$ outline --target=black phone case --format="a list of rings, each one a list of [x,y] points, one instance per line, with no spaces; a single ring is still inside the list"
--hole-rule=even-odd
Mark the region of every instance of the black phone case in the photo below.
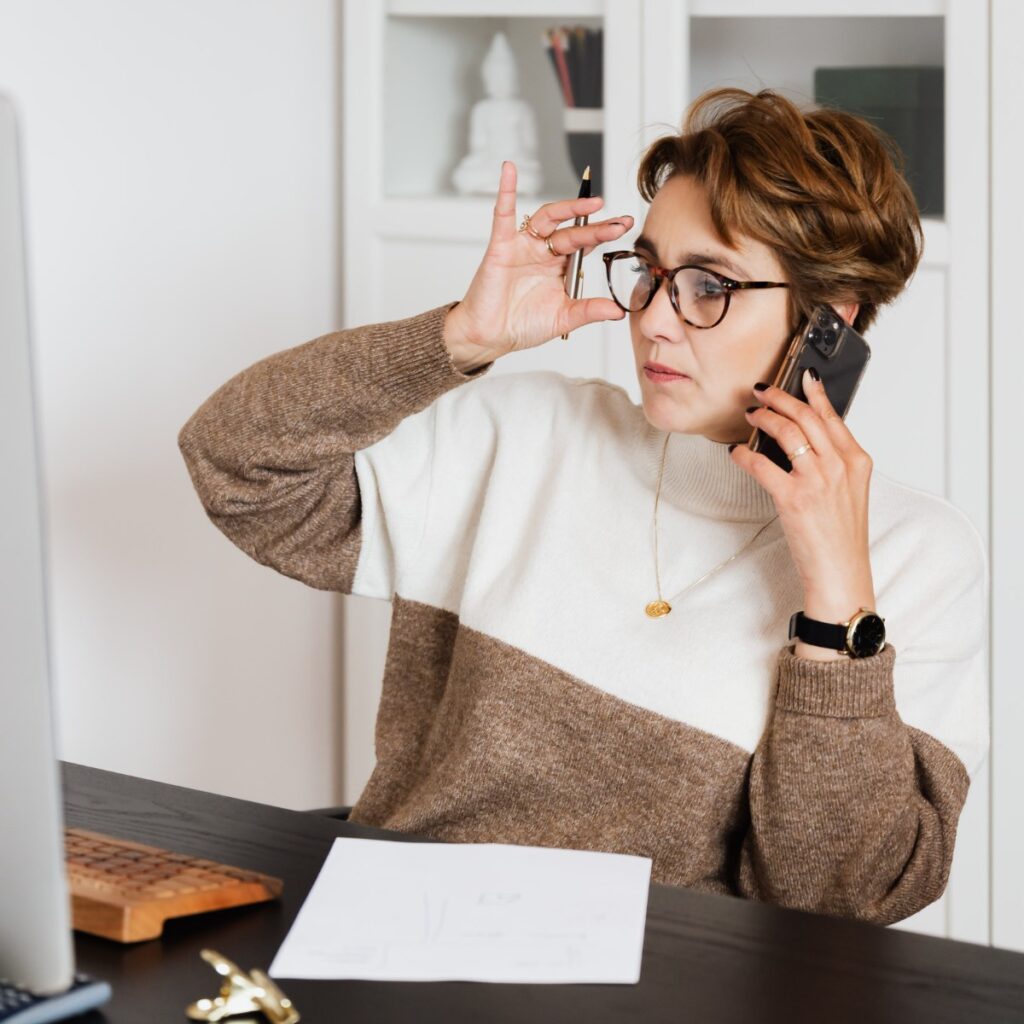
[[[773,384],[803,401],[807,401],[802,384],[802,376],[805,369],[812,366],[818,371],[830,402],[841,417],[845,418],[867,366],[871,353],[868,343],[830,305],[824,304],[815,308],[810,318],[796,334],[781,364]],[[755,427],[748,444],[752,451],[760,452],[789,473],[792,464],[775,439],[760,429]]]

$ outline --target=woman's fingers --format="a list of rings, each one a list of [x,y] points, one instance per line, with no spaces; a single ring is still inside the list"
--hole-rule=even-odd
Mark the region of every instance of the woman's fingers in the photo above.
[[[584,225],[562,228],[553,233],[552,246],[559,255],[567,255],[579,249],[584,249],[585,253],[597,245],[620,237],[631,229],[634,219],[628,215],[620,218]]]
[[[530,226],[541,236],[553,236],[550,243],[560,258],[582,249],[584,256],[603,243],[620,237],[633,227],[633,217],[627,216],[576,226],[558,227],[578,216],[592,216],[603,204],[603,199],[598,196],[584,199],[568,199],[543,204],[530,218]],[[493,242],[514,239],[518,231],[516,207],[516,167],[512,161],[507,160],[502,163],[498,190],[494,207],[491,238]],[[567,333],[594,322],[622,319],[625,314],[611,298],[595,298],[568,300],[559,315],[564,322],[559,333]],[[544,259],[552,259],[545,245],[539,244],[540,254]]]
[[[566,324],[564,330],[560,333],[567,333],[594,322],[609,320],[618,320],[624,317],[625,313],[613,300],[595,297],[591,298],[572,300],[565,314]]]
[[[502,163],[498,192],[493,213],[492,228],[492,240],[496,241],[501,239],[514,238],[516,231],[516,185],[517,175],[515,164],[507,160]]]
[[[559,200],[542,205],[535,213],[530,214],[530,225],[541,235],[549,235],[561,224],[578,216],[593,215],[603,204],[603,198],[598,196],[588,198]]]

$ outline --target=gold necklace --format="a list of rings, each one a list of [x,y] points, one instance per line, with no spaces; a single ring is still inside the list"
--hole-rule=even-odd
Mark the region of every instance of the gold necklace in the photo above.
[[[672,432],[668,432],[665,437],[658,480],[654,511],[654,525],[655,569],[658,599],[647,604],[645,609],[648,616],[653,617],[660,617],[669,613],[672,609],[668,601],[662,599],[658,566],[657,533],[657,511],[668,440]],[[779,515],[776,514],[759,528],[752,538],[745,543],[740,549],[723,562],[713,568],[674,596],[672,601],[679,597],[730,562],[746,549]]]

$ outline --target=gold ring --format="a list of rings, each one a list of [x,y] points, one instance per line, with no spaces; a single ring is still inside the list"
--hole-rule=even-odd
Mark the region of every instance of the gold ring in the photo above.
[[[525,231],[539,240],[546,240],[544,236],[535,231],[530,224],[530,214],[525,214],[519,227],[519,231]]]
[[[811,445],[806,443],[805,443],[792,452],[786,457],[792,462],[797,457],[811,450]]]
[[[563,254],[558,253],[552,246],[551,237],[553,236],[548,236],[544,239],[550,253],[554,256],[560,258]]]

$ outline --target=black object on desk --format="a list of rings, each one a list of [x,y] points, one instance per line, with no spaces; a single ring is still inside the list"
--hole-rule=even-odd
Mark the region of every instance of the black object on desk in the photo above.
[[[1024,954],[681,888],[651,886],[641,976],[638,985],[518,985],[462,982],[282,981],[306,1024],[414,1021],[425,1024],[586,1021],[590,1024],[621,1021],[768,1024],[875,1022],[949,1024],[1024,1021]],[[184,1019],[184,1006],[209,987],[209,969],[198,953],[211,946],[238,963],[268,967],[315,879],[336,835],[416,841],[411,837],[308,812],[292,811],[62,762],[66,824],[225,861],[282,878],[283,896],[274,902],[167,921],[162,937],[131,948],[78,932],[75,937],[78,968],[112,983],[114,999],[102,1009],[80,1018],[83,1024],[143,1024]]]

